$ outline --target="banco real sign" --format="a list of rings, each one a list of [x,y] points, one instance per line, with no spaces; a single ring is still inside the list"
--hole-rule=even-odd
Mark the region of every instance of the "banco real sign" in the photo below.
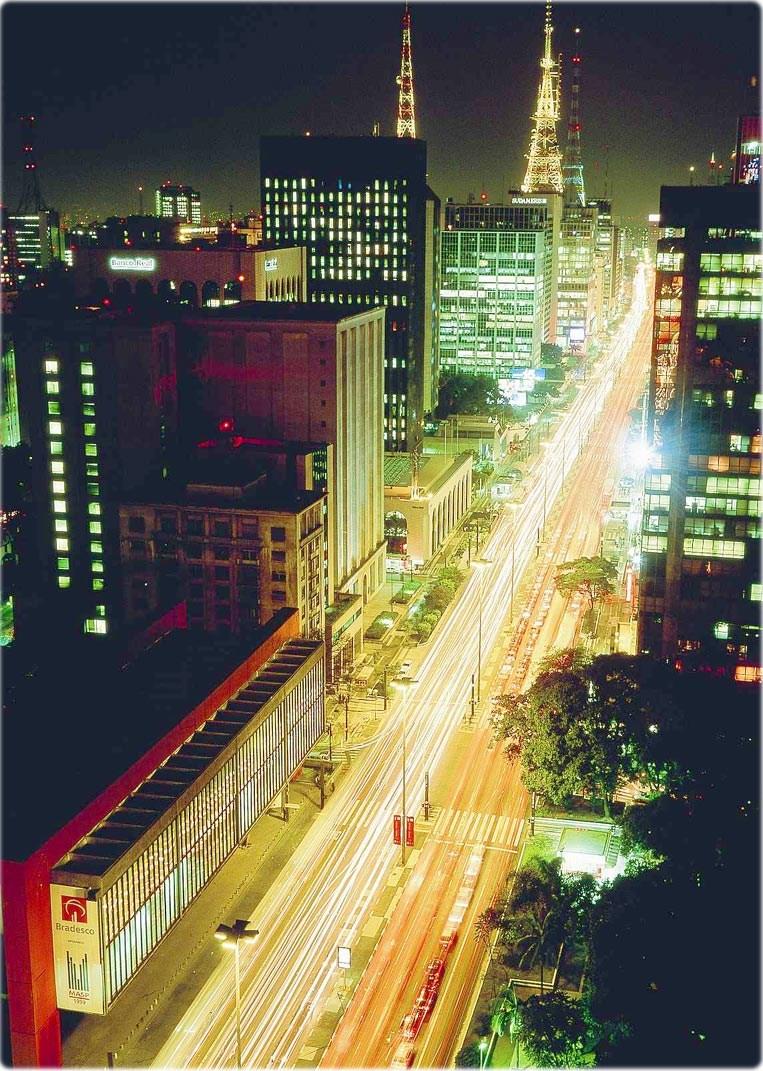
[[[87,899],[87,889],[50,884],[53,947],[57,1004],[60,1009],[96,1014],[105,1014],[102,958],[97,903]]]

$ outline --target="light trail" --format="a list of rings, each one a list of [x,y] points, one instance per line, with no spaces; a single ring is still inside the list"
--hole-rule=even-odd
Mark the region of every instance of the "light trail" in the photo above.
[[[391,842],[392,814],[401,812],[402,772],[399,746],[404,718],[407,732],[407,813],[416,815],[422,805],[424,773],[436,767],[455,728],[459,725],[470,698],[472,673],[477,671],[477,621],[482,581],[482,645],[484,666],[502,628],[511,595],[536,552],[538,533],[547,518],[563,482],[602,408],[617,371],[629,351],[646,307],[646,275],[640,268],[635,284],[633,305],[611,350],[581,389],[525,480],[530,485],[520,509],[503,509],[482,552],[493,564],[483,566],[481,579],[474,571],[438,626],[417,676],[388,715],[395,737],[381,736],[351,769],[254,913],[253,921],[261,933],[256,943],[241,949],[242,1054],[246,1067],[293,1066],[337,979],[336,949],[339,944],[352,945],[396,861],[398,850]],[[226,960],[215,969],[155,1060],[154,1066],[226,1066],[235,1064],[235,1024],[231,964]]]

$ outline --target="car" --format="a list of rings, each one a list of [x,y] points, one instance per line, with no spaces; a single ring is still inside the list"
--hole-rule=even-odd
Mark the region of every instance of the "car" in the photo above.
[[[400,674],[403,676],[407,676],[411,674],[412,668],[412,664],[411,660],[406,660],[401,663],[400,669]]]
[[[415,1051],[407,1042],[402,1041],[395,1052],[391,1065],[392,1069],[403,1069],[412,1067]]]

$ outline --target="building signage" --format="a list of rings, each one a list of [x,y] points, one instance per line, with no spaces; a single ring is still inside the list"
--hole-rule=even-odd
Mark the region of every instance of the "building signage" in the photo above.
[[[146,271],[151,272],[156,269],[156,258],[148,256],[111,256],[109,259],[109,266],[112,271]]]
[[[57,1004],[59,1008],[84,1013],[105,1014],[103,976],[98,912],[96,901],[87,899],[87,889],[50,884],[53,947]]]
[[[548,200],[544,197],[522,197],[516,196],[512,198],[511,203],[519,205],[546,205]]]
[[[278,266],[278,260],[276,256],[271,258],[266,258],[264,264],[264,270],[267,272],[276,270]]]

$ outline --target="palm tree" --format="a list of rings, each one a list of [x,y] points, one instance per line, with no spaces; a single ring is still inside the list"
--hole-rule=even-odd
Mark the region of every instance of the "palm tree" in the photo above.
[[[561,872],[561,859],[550,860],[540,859],[518,871],[507,905],[508,923],[505,929],[508,943],[512,944],[519,954],[519,966],[532,969],[539,962],[541,994],[544,988],[544,970],[550,954],[554,954],[563,940],[568,921],[569,909]]]

